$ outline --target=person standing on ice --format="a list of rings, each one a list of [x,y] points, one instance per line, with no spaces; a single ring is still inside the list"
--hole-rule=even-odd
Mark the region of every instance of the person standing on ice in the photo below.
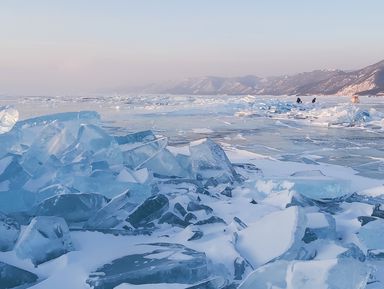
[[[302,103],[302,100],[298,97],[296,101],[299,105],[300,104]]]
[[[360,101],[358,95],[353,95],[351,99],[351,102],[354,103],[360,103]]]

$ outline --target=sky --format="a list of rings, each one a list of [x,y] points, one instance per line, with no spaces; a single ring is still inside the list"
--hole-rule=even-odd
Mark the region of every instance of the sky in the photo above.
[[[369,65],[384,59],[384,0],[378,0],[179,0],[0,0],[0,95],[75,95],[96,93],[101,91],[112,92],[117,88],[137,86],[171,80],[210,75],[221,76],[238,76],[251,74],[259,76],[290,74],[318,69],[330,69],[337,68],[351,70]]]

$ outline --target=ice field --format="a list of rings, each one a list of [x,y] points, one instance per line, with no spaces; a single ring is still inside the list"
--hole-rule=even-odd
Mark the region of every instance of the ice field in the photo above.
[[[71,289],[185,288],[242,289],[307,289],[384,289],[384,207],[384,124],[384,98],[362,96],[360,104],[351,104],[349,98],[320,96],[313,105],[310,97],[302,97],[303,104],[296,104],[294,96],[183,96],[149,95],[145,96],[83,97],[0,97],[0,288]]]

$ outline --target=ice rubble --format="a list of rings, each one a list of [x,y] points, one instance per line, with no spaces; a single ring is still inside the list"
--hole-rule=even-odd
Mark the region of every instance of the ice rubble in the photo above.
[[[358,126],[363,126],[382,127],[381,122],[384,117],[382,113],[373,108],[367,109],[351,104],[347,103],[335,105],[334,103],[299,104],[287,101],[273,99],[261,103],[258,101],[251,104],[248,110],[238,111],[235,115],[243,117],[266,116],[279,119],[283,118],[301,120],[308,120],[316,124],[332,126],[343,126],[347,127]]]
[[[98,115],[93,112],[55,114],[17,122],[10,131],[0,134],[0,212],[0,252],[0,261],[12,260],[15,265],[31,261],[37,267],[30,272],[0,262],[0,272],[7,272],[1,281],[9,287],[42,281],[36,288],[46,288],[42,280],[54,273],[45,272],[48,261],[56,273],[71,274],[81,268],[81,274],[74,279],[78,288],[92,287],[102,289],[119,287],[126,283],[153,286],[171,283],[180,284],[180,288],[321,288],[356,289],[371,288],[373,283],[383,285],[380,275],[384,254],[382,230],[384,214],[379,205],[384,203],[384,189],[375,183],[375,193],[354,190],[355,182],[317,163],[301,164],[298,169],[279,177],[269,178],[266,172],[277,171],[275,167],[284,164],[271,160],[262,160],[232,163],[221,146],[209,138],[194,142],[184,149],[168,148],[166,139],[148,131],[115,136],[103,129]],[[118,237],[124,240],[122,248],[109,248]],[[77,266],[75,270],[62,271],[63,261],[67,267]],[[104,242],[96,243],[102,234]],[[93,237],[96,242],[92,251]]]

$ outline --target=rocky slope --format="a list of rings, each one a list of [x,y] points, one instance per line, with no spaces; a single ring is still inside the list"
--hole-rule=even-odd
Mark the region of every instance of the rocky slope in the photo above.
[[[143,93],[195,94],[207,95],[210,94],[245,94],[268,95],[352,95],[356,94],[363,95],[384,95],[384,60],[359,70],[348,72],[340,70],[318,70],[291,75],[262,78],[250,75],[242,77],[218,77],[212,76],[186,79],[180,82],[158,85],[152,85],[139,91]]]

